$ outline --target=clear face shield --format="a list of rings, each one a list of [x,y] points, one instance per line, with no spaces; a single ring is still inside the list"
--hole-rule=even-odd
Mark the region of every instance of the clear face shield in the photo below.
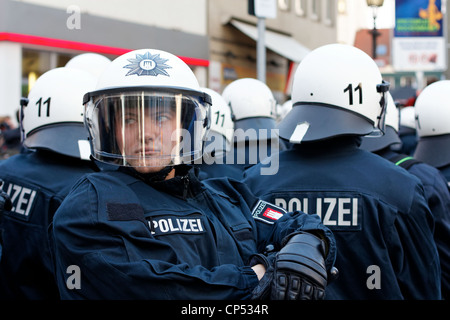
[[[85,96],[86,113],[85,120],[91,136],[93,157],[97,160],[122,166],[130,166],[142,173],[156,172],[167,166],[191,163],[202,156],[204,139],[208,129],[209,109],[211,102],[209,95],[199,92],[185,90],[147,89],[136,89],[132,91],[122,89],[106,90],[90,93]]]

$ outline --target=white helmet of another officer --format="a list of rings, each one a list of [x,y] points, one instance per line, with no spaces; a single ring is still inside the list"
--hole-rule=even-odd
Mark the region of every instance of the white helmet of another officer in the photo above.
[[[275,128],[276,108],[276,101],[270,89],[266,84],[259,80],[251,78],[244,78],[233,81],[223,89],[222,95],[226,102],[230,105],[233,115],[235,126],[235,130],[240,129],[244,130],[251,129],[255,129],[258,136],[259,129],[266,129],[271,131]]]
[[[383,81],[378,67],[371,57],[361,50],[349,45],[339,44],[330,44],[318,48],[309,53],[300,63],[295,73],[293,82],[292,93],[293,108],[278,125],[280,137],[293,143],[300,143],[304,141],[315,141],[343,135],[381,135],[384,129],[384,116],[387,101],[385,95],[389,88],[389,83]]]
[[[450,80],[443,80],[432,83],[423,89],[417,98],[414,106],[416,117],[416,128],[419,139],[415,150],[414,157],[419,160],[423,161],[436,167],[440,167],[450,163]]]
[[[203,91],[211,96],[212,102],[210,114],[210,128],[207,136],[206,137],[205,153],[214,157],[222,157],[227,152],[231,150],[231,146],[233,142],[234,124],[230,107],[219,93],[209,88],[202,88]]]
[[[416,132],[416,130],[415,110],[414,106],[407,106],[400,109],[400,127],[403,127],[411,129]]]
[[[117,165],[138,168],[140,173],[158,172],[163,168],[167,168],[184,163],[190,163],[202,157],[205,136],[209,125],[209,110],[211,103],[211,97],[202,91],[194,74],[187,64],[178,57],[170,53],[155,49],[140,49],[123,54],[111,62],[100,77],[95,91],[88,92],[83,99],[86,109],[86,122],[91,136],[93,157],[100,161]]]
[[[72,58],[66,63],[65,68],[74,68],[83,70],[87,71],[91,73],[98,78],[107,66],[111,63],[110,59],[102,55],[95,53],[84,53],[76,56]]]
[[[84,125],[84,108],[82,102],[84,93],[95,88],[96,78],[88,72],[76,69],[63,68],[51,69],[39,77],[29,93],[26,106],[22,106],[22,115],[21,126],[24,138],[23,145],[32,149],[47,149],[68,156],[89,160],[90,150],[88,139],[88,133]]]

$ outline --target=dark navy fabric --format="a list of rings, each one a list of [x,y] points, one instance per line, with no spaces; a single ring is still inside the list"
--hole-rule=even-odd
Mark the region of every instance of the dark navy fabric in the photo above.
[[[450,187],[450,165],[446,165],[448,166],[445,166],[437,168],[438,169],[439,169],[442,174],[443,174],[447,181],[447,183]]]
[[[335,235],[338,250],[336,265],[340,272],[339,278],[327,287],[326,299],[437,299],[441,298],[439,257],[433,237],[434,220],[426,201],[423,186],[417,178],[389,161],[367,151],[359,149],[360,138],[352,137],[343,137],[321,142],[297,145],[293,149],[281,152],[279,156],[279,170],[277,176],[264,176],[259,174],[258,164],[247,170],[243,180],[258,197],[290,210],[298,209],[315,216],[320,216],[325,226],[329,227]]]
[[[259,163],[273,154],[277,155],[279,151],[286,149],[285,143],[277,138],[278,139],[243,140],[234,142],[233,149],[227,153],[225,159],[223,159],[223,164],[214,163],[209,165],[205,163],[200,165],[200,178],[202,179],[222,177],[227,177],[239,180],[243,179],[243,172],[249,167],[255,164]],[[273,169],[273,163],[268,163],[263,170],[269,171]]]
[[[238,180],[242,179],[245,168],[240,166],[235,165],[234,159],[231,157],[226,155],[222,158],[218,159],[214,159],[214,161],[206,162],[196,165],[199,169],[199,176],[200,180],[203,180],[211,178],[215,178],[226,177]]]
[[[446,180],[442,173],[437,169],[430,165],[416,160],[416,162],[407,168],[407,171],[420,179],[424,187],[425,196],[431,211],[435,220],[435,224],[434,237],[439,254],[442,276],[442,284],[441,288],[443,298],[447,300],[450,299],[450,248],[449,244],[450,238],[450,195]],[[392,151],[386,148],[376,153],[382,157],[391,160],[398,156],[398,153]],[[404,162],[397,164],[403,167]]]
[[[5,299],[53,299],[59,297],[58,291],[54,277],[47,230],[56,210],[64,198],[69,192],[72,185],[84,174],[94,172],[89,162],[63,156],[47,151],[28,151],[9,158],[0,162],[0,178],[4,181],[3,190],[10,195],[13,207],[11,211],[7,211],[2,215],[0,225],[1,239],[3,248],[0,263],[0,298]]]
[[[408,127],[400,126],[399,135],[400,140],[402,141],[402,145],[398,151],[405,154],[409,155],[413,155],[415,151],[418,141],[416,130]]]
[[[248,265],[251,254],[263,251],[267,244],[273,244],[278,250],[283,239],[289,234],[298,230],[321,230],[330,240],[330,252],[326,264],[330,269],[334,261],[336,247],[331,231],[323,226],[318,218],[301,212],[287,213],[275,219],[257,219],[260,214],[255,208],[259,201],[244,184],[232,179],[212,179],[201,182],[191,169],[187,175],[179,175],[167,181],[149,183],[121,171],[94,173],[80,180],[61,205],[54,217],[53,234],[55,249],[56,273],[62,299],[248,299],[258,282],[256,275]],[[71,272],[73,266],[79,267],[80,287],[68,286],[77,274]]]

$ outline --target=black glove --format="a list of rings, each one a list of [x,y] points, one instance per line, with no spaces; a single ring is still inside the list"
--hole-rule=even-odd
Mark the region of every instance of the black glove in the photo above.
[[[0,190],[0,212],[1,214],[4,210],[9,211],[12,209],[12,205],[11,201],[10,196],[1,189]],[[3,182],[4,181],[0,180],[0,187],[2,186]]]
[[[313,235],[308,233],[299,233],[292,236],[284,247],[277,253],[274,265],[272,286],[271,291],[271,300],[320,300],[324,299],[327,282],[327,272],[325,264],[326,250],[325,242]]]
[[[276,252],[273,252],[273,246],[270,246],[270,248],[266,248],[266,252],[263,254],[256,254],[251,257],[250,262],[250,266],[253,266],[257,264],[261,264],[265,266],[266,271],[264,275],[260,280],[257,287],[253,290],[251,300],[265,300],[270,298],[270,293],[272,285],[273,279],[273,267],[276,255]]]

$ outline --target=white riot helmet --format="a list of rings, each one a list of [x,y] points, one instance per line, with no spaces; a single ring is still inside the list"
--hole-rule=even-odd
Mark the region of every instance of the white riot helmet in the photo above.
[[[66,63],[65,67],[70,68],[74,68],[83,70],[87,71],[91,73],[98,78],[107,66],[111,63],[110,59],[102,55],[94,53],[83,53],[72,58]]]
[[[280,106],[279,117],[280,117],[280,121],[285,118],[286,115],[291,111],[292,107],[292,100],[290,99],[286,101]]]
[[[381,136],[377,137],[365,136],[362,138],[361,149],[367,150],[372,152],[380,150],[385,148],[389,146],[394,147],[401,146],[401,142],[402,143],[398,134],[399,128],[399,123],[400,113],[390,93],[388,91],[387,96],[387,103],[385,121],[385,134]]]
[[[168,167],[184,163],[190,163],[202,156],[204,139],[208,126],[208,114],[211,102],[210,96],[202,91],[194,74],[187,64],[173,54],[155,49],[142,49],[129,52],[113,60],[100,77],[95,91],[87,93],[84,98],[86,109],[86,122],[91,136],[93,157],[97,160],[122,166],[153,168],[158,167]]]
[[[63,68],[57,68],[46,72],[39,77],[29,93],[26,105],[22,106],[22,114],[21,127],[23,132],[24,146],[33,149],[47,149],[68,156],[89,160],[90,150],[88,139],[88,133],[84,125],[83,94],[95,88],[96,78],[87,72],[82,70]]]
[[[402,108],[401,107],[400,116],[400,126],[412,129],[415,131],[416,129],[415,110],[414,106],[407,106]]]
[[[443,80],[432,83],[423,89],[417,98],[414,106],[416,118],[416,128],[419,139],[415,150],[414,157],[419,160],[426,162],[438,168],[450,163],[450,80]]]
[[[320,140],[342,135],[354,135],[381,134],[384,129],[384,118],[386,103],[385,95],[389,88],[389,84],[383,81],[378,67],[371,57],[361,50],[349,45],[337,44],[332,44],[320,47],[312,51],[302,60],[297,69],[294,76],[292,91],[293,108],[290,112],[278,125],[280,137],[293,143]]]
[[[224,155],[224,152],[227,152],[231,150],[231,146],[233,142],[234,124],[230,107],[219,93],[209,88],[200,88],[206,93],[210,95],[212,100],[212,104],[210,110],[210,128],[207,136],[206,137],[207,141],[205,147],[205,154],[207,154],[216,157],[220,157]]]
[[[266,84],[259,80],[251,78],[243,78],[234,81],[227,85],[223,90],[222,95],[225,100],[230,106],[233,114],[235,126],[235,130],[239,129],[246,130],[252,128],[258,133],[258,129],[265,129],[270,130],[275,128],[276,106],[276,101],[270,89]]]

